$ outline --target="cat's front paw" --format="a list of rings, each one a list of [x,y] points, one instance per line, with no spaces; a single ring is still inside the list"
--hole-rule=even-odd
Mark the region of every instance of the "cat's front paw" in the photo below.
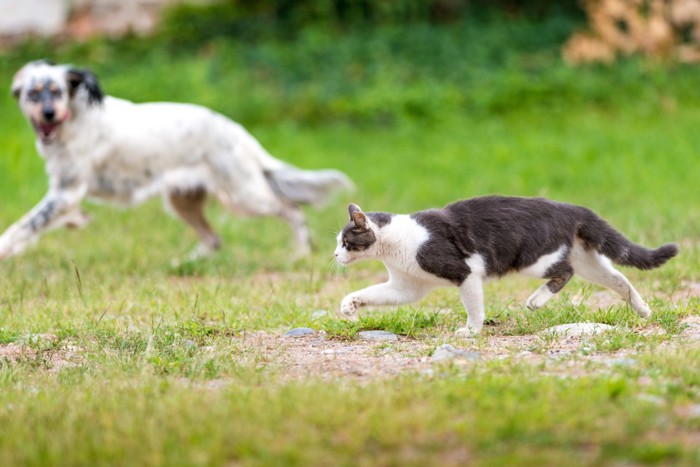
[[[647,304],[643,302],[641,304],[634,306],[633,307],[633,308],[641,318],[649,318],[651,315],[651,310]]]
[[[467,338],[476,337],[479,333],[481,329],[481,327],[480,326],[477,330],[474,326],[467,325],[467,326],[460,328],[458,328],[455,332],[456,337]]]
[[[354,320],[358,320],[358,311],[360,307],[360,301],[358,297],[352,296],[350,295],[345,297],[341,303],[340,310],[340,315],[347,319]]]

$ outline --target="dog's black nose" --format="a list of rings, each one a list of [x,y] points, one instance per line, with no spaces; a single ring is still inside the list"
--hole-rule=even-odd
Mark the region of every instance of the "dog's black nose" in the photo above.
[[[52,121],[55,117],[55,109],[53,108],[44,108],[42,112],[44,117],[47,121]]]

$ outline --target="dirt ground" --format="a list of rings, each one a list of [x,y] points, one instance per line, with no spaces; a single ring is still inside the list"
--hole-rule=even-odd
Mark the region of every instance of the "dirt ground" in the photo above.
[[[374,342],[357,339],[350,341],[328,339],[321,331],[311,335],[294,338],[259,333],[246,338],[265,354],[269,362],[279,366],[287,377],[294,379],[352,377],[363,379],[393,376],[409,370],[431,374],[436,365],[444,363],[432,361],[431,354],[437,346],[435,342],[426,343],[412,338],[406,338],[391,342]],[[506,359],[543,366],[549,371],[575,376],[589,373],[599,367],[633,364],[636,351],[631,349],[622,349],[612,352],[585,351],[589,337],[572,335],[559,337],[555,342],[547,342],[547,351],[541,352],[532,350],[544,336],[540,334],[520,336],[489,336],[485,342],[471,344],[469,339],[453,340],[451,345],[459,350],[465,350],[478,355],[467,358],[456,357],[448,362],[458,365],[470,365],[477,361],[501,360]],[[663,344],[664,350],[671,352],[684,346],[700,347],[700,317],[694,316],[682,320],[685,327],[682,333]],[[660,328],[651,332],[664,332]]]
[[[247,337],[265,354],[269,361],[279,365],[289,378],[299,379],[311,377],[332,378],[349,376],[362,379],[380,377],[389,377],[408,370],[431,373],[438,362],[433,361],[430,354],[443,342],[422,342],[413,338],[403,338],[390,342],[375,342],[358,339],[347,341],[326,338],[324,332],[320,331],[310,335],[296,338],[259,333]],[[485,361],[510,359],[542,366],[552,371],[573,376],[588,373],[597,367],[604,368],[613,365],[625,365],[634,364],[635,349],[624,348],[614,352],[598,352],[588,344],[590,336],[572,335],[563,335],[555,339],[543,332],[537,335],[507,336],[491,335],[477,342],[466,339],[448,339],[457,350],[463,350],[478,354],[477,358],[454,358],[450,363],[460,365],[471,365],[477,360]],[[700,316],[690,316],[681,320],[683,331],[662,345],[664,351],[672,352],[677,349],[700,346]],[[592,307],[607,308],[620,303],[619,297],[607,291],[599,291],[585,297],[586,304]],[[678,303],[700,296],[700,283],[685,283],[671,296],[666,298]],[[665,331],[661,327],[653,326],[645,332],[651,334],[661,334]],[[546,340],[546,351],[532,351],[536,348],[541,348]],[[583,301],[583,296],[573,298],[574,303]]]
[[[330,339],[322,330],[299,338],[264,332],[246,333],[232,337],[237,348],[245,349],[241,359],[253,359],[286,379],[294,380],[310,378],[334,379],[340,377],[364,380],[393,376],[408,371],[431,374],[440,363],[430,358],[436,347],[446,343],[434,338],[423,340],[399,336],[395,341],[369,341],[358,338],[351,340]],[[545,371],[572,376],[586,374],[615,365],[632,365],[637,351],[628,347],[612,352],[599,352],[589,343],[590,337],[573,335],[556,337],[542,333],[536,335],[506,336],[493,334],[479,340],[450,338],[445,339],[456,349],[471,352],[469,358],[459,357],[448,360],[449,364],[468,366],[480,361],[503,360],[507,359],[541,366]],[[48,372],[58,372],[67,367],[79,365],[83,362],[83,350],[68,342],[50,346],[52,350],[37,352],[36,340],[50,342],[58,339],[54,334],[33,335],[28,339],[0,346],[0,365],[30,359],[37,360]],[[683,331],[662,344],[660,350],[671,352],[677,349],[700,346],[700,316],[695,315],[682,319]],[[607,307],[619,303],[619,298],[602,290],[586,297],[588,306]],[[675,301],[681,302],[700,295],[700,284],[686,284],[671,297]],[[663,333],[663,328],[653,326],[645,331],[650,334]],[[216,349],[202,348],[203,353]]]

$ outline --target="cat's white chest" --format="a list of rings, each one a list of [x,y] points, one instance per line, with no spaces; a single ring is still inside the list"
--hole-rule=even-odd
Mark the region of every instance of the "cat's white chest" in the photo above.
[[[395,215],[390,223],[382,230],[382,236],[381,243],[385,250],[383,255],[386,259],[386,263],[401,268],[412,268],[414,264],[417,266],[416,256],[420,248],[430,237],[428,230],[423,226],[418,223],[408,215]]]
[[[400,277],[404,280],[414,281],[418,283],[436,285],[450,285],[449,281],[438,277],[424,270],[417,261],[418,252],[422,245],[430,239],[430,234],[428,230],[408,215],[398,215],[393,218],[391,223],[384,228],[382,242],[389,250],[384,257],[383,261],[391,276],[396,278]]]

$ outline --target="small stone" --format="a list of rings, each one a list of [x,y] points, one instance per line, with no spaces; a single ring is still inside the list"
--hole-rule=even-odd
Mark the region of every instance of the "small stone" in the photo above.
[[[286,337],[300,337],[313,334],[315,332],[313,329],[304,327],[299,327],[301,328],[295,328],[288,331],[284,333],[285,338]]]
[[[695,419],[700,419],[700,404],[695,404],[688,407],[687,414],[688,418]]]
[[[50,342],[55,341],[59,339],[57,335],[50,333],[46,333],[42,334],[30,334],[26,336],[22,339],[19,339],[19,342],[29,345],[36,344],[44,344]]]
[[[315,310],[311,315],[311,319],[314,320],[318,320],[325,317],[329,315],[329,312],[325,310]]]
[[[637,381],[640,386],[649,386],[653,384],[653,379],[647,376],[640,376]]]
[[[613,359],[607,361],[608,364],[612,366],[627,366],[627,367],[636,365],[637,363],[638,362],[634,359],[630,358],[617,358]]]
[[[437,362],[457,359],[468,360],[477,360],[481,358],[480,353],[476,352],[472,352],[460,349],[455,349],[451,344],[443,344],[434,351],[431,357],[431,362]]]
[[[573,323],[569,324],[565,324],[548,328],[543,333],[566,337],[578,337],[598,334],[607,331],[614,329],[614,327],[606,324],[598,323]]]
[[[656,395],[649,394],[645,393],[642,393],[637,396],[638,401],[639,400],[656,406],[662,406],[665,404],[665,400],[663,398]]]
[[[196,348],[197,346],[197,344],[192,340],[187,340],[185,343],[185,348],[188,350],[192,348]]]
[[[371,331],[362,331],[357,334],[362,339],[370,341],[394,341],[398,340],[398,336],[396,334],[386,331],[375,330]]]

